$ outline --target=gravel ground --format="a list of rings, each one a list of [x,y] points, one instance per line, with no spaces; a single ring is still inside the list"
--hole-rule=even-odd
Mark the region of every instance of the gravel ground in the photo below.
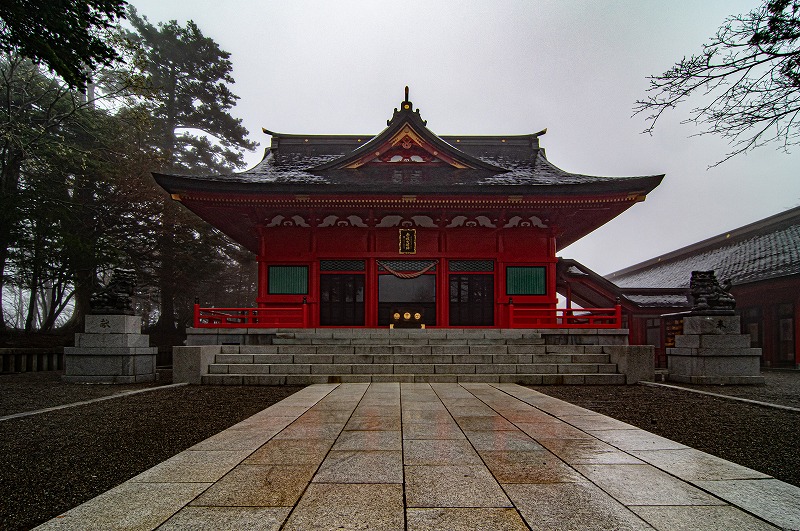
[[[800,408],[800,371],[794,370],[766,370],[761,373],[765,378],[766,385],[690,385],[670,382],[669,384],[728,396],[732,396],[765,402]]]
[[[28,529],[107,490],[204,439],[297,391],[301,387],[206,387],[190,386],[159,390],[23,418],[0,422],[0,529]],[[800,468],[797,457],[797,443],[800,432],[800,414],[669,389],[640,386],[536,386],[532,388],[594,410],[800,486]],[[62,384],[57,373],[0,375],[0,416],[25,411],[91,399],[148,385],[107,386]],[[765,373],[769,383],[765,387],[705,386],[701,389],[796,406],[800,390],[800,372],[774,372]]]
[[[209,387],[185,386],[146,393],[0,422],[0,529],[29,529],[115,486],[187,448],[298,391],[302,387]],[[133,386],[95,386],[75,385],[69,390],[55,384],[55,393],[70,402],[88,399],[99,393],[114,393]],[[5,375],[0,378],[0,395],[7,411],[10,403],[19,403],[20,398],[11,398],[12,390],[25,386],[11,385],[16,379],[29,380],[30,375]],[[57,400],[38,397],[39,405],[56,405]],[[46,392],[43,385],[38,392]]]
[[[64,371],[50,371],[0,375],[0,417],[16,413],[43,409],[55,406],[89,400],[128,391],[163,385],[158,382],[139,384],[104,385],[94,384],[75,384],[62,381],[61,376]]]

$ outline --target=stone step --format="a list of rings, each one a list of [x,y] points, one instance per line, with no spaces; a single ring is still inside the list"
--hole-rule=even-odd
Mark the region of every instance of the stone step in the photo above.
[[[515,354],[352,354],[338,354],[334,355],[312,354],[217,354],[214,361],[218,364],[432,364],[490,364],[494,365],[515,364],[540,364],[544,365],[573,364],[585,365],[596,364],[610,364],[609,354],[539,355]]]
[[[483,337],[469,338],[408,337],[376,337],[330,338],[326,337],[316,338],[283,338],[277,337],[272,340],[272,345],[393,345],[464,345],[468,344],[481,345],[545,345],[545,340],[541,338],[507,338],[501,337],[487,338]]]
[[[257,375],[229,374],[211,374],[202,376],[202,384],[207,385],[307,385],[321,383],[413,382],[446,383],[464,382],[479,383],[517,383],[523,385],[622,385],[626,383],[624,374],[605,374],[468,374],[464,375],[452,374],[346,374],[338,375],[320,374],[281,375],[277,374]]]
[[[415,344],[296,344],[250,345],[220,345],[221,354],[244,354],[248,355],[265,354],[309,354],[332,355],[352,354],[361,355],[413,354],[417,355],[434,354],[477,354],[497,355],[506,354],[554,355],[572,356],[577,355],[598,355],[610,353],[611,346],[593,345],[544,345],[522,344],[491,344],[471,342],[467,344],[454,344],[449,343]]]
[[[380,374],[447,374],[451,375],[486,374],[598,374],[617,373],[617,364],[472,364],[449,363],[407,364],[398,363],[376,364],[354,364],[350,363],[334,364],[295,363],[277,364],[249,363],[233,364],[215,363],[208,366],[208,374],[278,374],[283,375],[306,374],[323,374],[332,375],[355,374],[367,375]]]

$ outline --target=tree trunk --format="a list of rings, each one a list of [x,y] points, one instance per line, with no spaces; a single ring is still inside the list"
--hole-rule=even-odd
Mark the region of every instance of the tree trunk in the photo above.
[[[7,263],[12,242],[13,228],[16,224],[16,219],[18,211],[17,198],[21,165],[21,157],[14,153],[9,153],[13,148],[6,147],[2,156],[2,166],[0,170],[0,329],[5,329],[5,315],[3,305],[3,292]]]

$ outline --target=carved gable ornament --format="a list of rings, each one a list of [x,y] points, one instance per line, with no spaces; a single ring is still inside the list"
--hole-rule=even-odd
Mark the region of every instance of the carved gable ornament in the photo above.
[[[309,169],[310,172],[337,169],[354,169],[391,164],[448,166],[457,169],[485,170],[494,173],[504,173],[508,170],[482,161],[458,149],[441,139],[426,127],[427,122],[422,119],[418,110],[413,110],[413,104],[408,99],[408,87],[406,87],[406,98],[401,104],[400,110],[395,109],[393,117],[387,123],[387,128],[368,142],[352,152],[337,159]]]

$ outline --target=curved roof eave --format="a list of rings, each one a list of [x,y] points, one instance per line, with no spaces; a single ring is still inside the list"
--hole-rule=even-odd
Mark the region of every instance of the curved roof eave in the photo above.
[[[212,180],[207,178],[161,174],[154,171],[153,175],[157,183],[170,193],[203,192],[238,193],[243,195],[262,194],[289,194],[330,195],[340,193],[370,195],[393,195],[414,193],[420,195],[527,195],[544,196],[583,195],[615,195],[625,193],[635,193],[646,195],[659,185],[665,175],[615,178],[606,178],[594,183],[548,184],[498,184],[468,185],[403,187],[399,189],[388,188],[380,183],[367,182],[365,186],[354,187],[352,183],[340,184],[311,184],[291,182],[279,183],[270,181],[262,182],[246,182],[229,179]]]

